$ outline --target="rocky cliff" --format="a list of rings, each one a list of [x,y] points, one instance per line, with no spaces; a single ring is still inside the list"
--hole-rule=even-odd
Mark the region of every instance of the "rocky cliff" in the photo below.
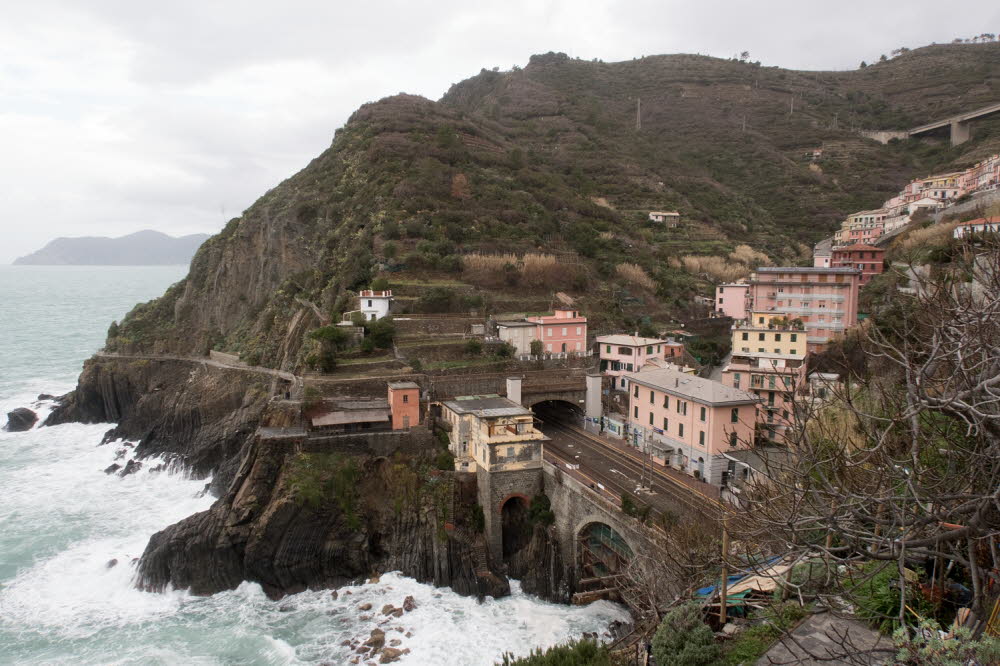
[[[397,570],[422,581],[449,586],[460,594],[503,596],[510,592],[505,577],[494,574],[477,557],[474,534],[456,525],[451,515],[454,489],[452,473],[431,471],[426,455],[434,453],[433,445],[415,448],[410,436],[406,455],[398,451],[391,457],[347,454],[333,440],[328,447],[312,445],[313,454],[287,441],[271,442],[254,440],[226,492],[209,510],[192,516],[152,536],[138,568],[142,587],[161,591],[167,584],[191,590],[194,594],[209,594],[238,586],[243,580],[258,581],[269,595],[276,597],[310,588],[336,587],[383,572]]]

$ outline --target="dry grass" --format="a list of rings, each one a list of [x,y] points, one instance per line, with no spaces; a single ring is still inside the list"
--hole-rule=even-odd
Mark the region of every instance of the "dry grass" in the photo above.
[[[474,253],[463,256],[463,276],[466,280],[482,286],[520,285],[533,288],[551,288],[564,287],[572,283],[576,276],[576,267],[559,263],[556,257],[549,254],[529,253],[521,257],[511,253],[493,255]]]
[[[953,232],[958,224],[957,222],[936,224],[920,229],[916,229],[910,232],[898,243],[897,248],[904,256],[915,250],[924,249],[931,247],[940,247],[946,245],[953,236]]]
[[[750,268],[741,262],[730,262],[720,256],[704,256],[688,255],[681,258],[681,264],[686,271],[693,274],[705,276],[717,282],[730,282],[749,276]]]
[[[748,245],[742,244],[737,246],[729,255],[729,261],[741,263],[749,267],[754,268],[761,266],[770,266],[774,264],[769,257],[762,252],[755,250]]]
[[[656,285],[640,265],[629,263],[617,264],[616,269],[618,275],[630,283],[648,290],[654,290]]]

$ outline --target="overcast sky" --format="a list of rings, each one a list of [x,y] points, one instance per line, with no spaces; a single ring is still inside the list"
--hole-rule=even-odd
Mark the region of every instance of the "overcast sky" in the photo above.
[[[764,64],[803,69],[847,69],[904,45],[912,47],[987,32],[1000,33],[1000,1],[969,0],[957,12],[935,0],[799,1],[642,0],[638,1],[537,0],[412,2],[312,0],[257,1],[173,0],[161,4],[125,0],[34,0],[4,3],[0,37],[0,263],[6,263],[57,236],[120,235],[149,227],[173,234],[216,231],[268,189],[296,171],[329,145],[335,131],[360,104],[402,91],[438,99],[450,85],[487,68],[524,65],[531,54],[559,50],[584,59],[624,60],[643,55],[686,52],[728,57],[745,50]]]

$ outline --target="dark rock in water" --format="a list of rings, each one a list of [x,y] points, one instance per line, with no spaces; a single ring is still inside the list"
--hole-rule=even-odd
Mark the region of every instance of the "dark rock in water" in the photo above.
[[[21,407],[7,413],[8,422],[4,427],[4,431],[13,432],[23,432],[31,429],[38,420],[38,416],[31,409]]]
[[[37,396],[36,400],[39,401],[56,400],[56,397],[50,394],[42,393]]]
[[[128,451],[123,448],[115,451],[115,459],[120,460],[124,458],[128,455]]]
[[[294,604],[288,603],[284,603],[279,606],[278,610],[283,613],[290,612],[295,610]]]
[[[390,663],[397,661],[403,653],[400,649],[390,647],[383,650],[379,663],[383,664]]]
[[[211,489],[212,483],[206,483],[202,490],[197,493],[196,497],[200,498],[203,497],[209,493]]]
[[[363,644],[377,650],[383,647],[385,643],[385,634],[383,630],[376,628],[371,631],[370,638]]]
[[[114,567],[118,564],[118,560],[116,559],[110,559],[106,564],[106,569],[110,569]]]
[[[413,611],[417,606],[417,604],[413,596],[407,596],[404,600],[402,607],[407,612]]]
[[[118,476],[124,477],[137,472],[142,469],[142,463],[138,462],[133,459],[128,461],[125,467]]]
[[[331,599],[336,600],[339,598],[339,594],[337,590],[333,590],[331,593]]]
[[[109,475],[114,473],[121,469],[121,465],[115,463],[105,468],[104,473]]]
[[[153,467],[148,469],[148,473],[158,473],[166,470],[167,466],[164,462]]]
[[[387,604],[382,607],[381,612],[384,615],[389,615],[394,613],[397,609],[391,604]]]

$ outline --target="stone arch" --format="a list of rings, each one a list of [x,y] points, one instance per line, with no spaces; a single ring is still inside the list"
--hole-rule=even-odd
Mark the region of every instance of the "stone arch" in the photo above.
[[[587,577],[591,575],[583,568],[583,549],[581,545],[581,538],[585,537],[585,531],[589,526],[597,524],[603,525],[615,532],[631,553],[640,552],[635,541],[634,535],[628,534],[611,516],[598,513],[591,513],[577,521],[573,528],[572,535],[572,546],[573,562],[579,577]]]
[[[583,521],[575,533],[575,558],[577,571],[580,578],[598,578],[619,573],[633,558],[636,551],[634,547],[623,534],[610,523],[614,522],[599,518],[595,520]]]
[[[528,513],[530,501],[525,494],[513,493],[505,497],[499,506],[499,510],[501,525],[501,552],[503,560],[507,560],[527,545],[531,538],[531,527],[528,518]]]

